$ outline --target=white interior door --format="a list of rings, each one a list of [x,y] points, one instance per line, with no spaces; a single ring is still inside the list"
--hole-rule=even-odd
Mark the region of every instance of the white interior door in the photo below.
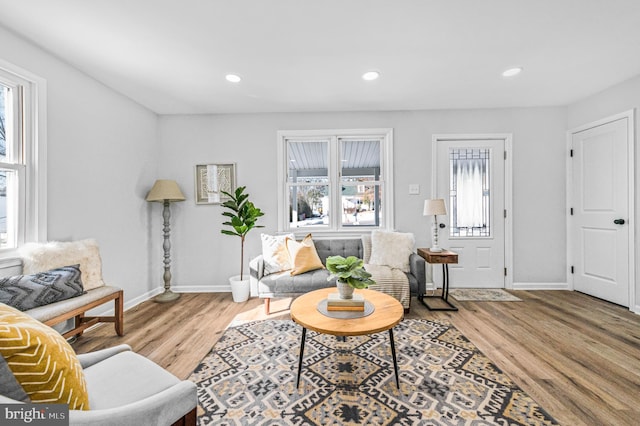
[[[570,220],[570,236],[573,249],[571,264],[573,268],[574,289],[624,306],[629,306],[629,225],[630,216],[629,187],[628,131],[629,119],[626,117],[577,132],[572,133],[572,192],[571,196],[573,213]]]
[[[440,245],[459,254],[457,265],[450,265],[450,287],[455,288],[505,288],[505,139],[438,140],[434,138],[436,163],[435,168],[436,193],[434,198],[444,198],[447,206],[447,217],[439,217],[439,233]],[[441,282],[439,267],[433,269],[435,284]]]

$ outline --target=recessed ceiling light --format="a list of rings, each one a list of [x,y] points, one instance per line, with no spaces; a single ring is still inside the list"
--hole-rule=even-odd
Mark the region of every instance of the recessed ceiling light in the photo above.
[[[375,80],[379,78],[380,74],[378,71],[368,71],[362,75],[362,78],[367,81],[371,81]]]
[[[501,74],[505,77],[512,77],[517,75],[521,73],[523,69],[520,67],[515,67],[506,70]]]
[[[225,76],[226,80],[233,83],[237,83],[241,81],[241,77],[237,75],[233,74],[229,74]]]

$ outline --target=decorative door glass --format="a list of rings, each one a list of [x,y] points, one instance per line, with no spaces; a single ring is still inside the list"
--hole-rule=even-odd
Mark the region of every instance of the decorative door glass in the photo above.
[[[449,188],[450,204],[450,237],[491,237],[490,165],[491,150],[487,148],[451,148],[449,152],[450,172],[450,183]]]

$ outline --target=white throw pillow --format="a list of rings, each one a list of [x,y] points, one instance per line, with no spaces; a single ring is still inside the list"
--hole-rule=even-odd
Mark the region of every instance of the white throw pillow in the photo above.
[[[282,235],[274,236],[262,233],[261,235],[262,245],[262,252],[264,263],[264,273],[266,275],[283,271],[290,270],[292,266],[289,254],[285,244],[285,238],[296,239],[293,233]]]
[[[386,266],[402,270],[404,272],[410,272],[409,260],[410,256],[413,252],[415,240],[413,233],[407,233],[380,231],[374,230],[371,234],[371,255],[368,263],[374,265]]]
[[[43,243],[28,243],[22,246],[19,250],[19,254],[23,262],[23,275],[29,275],[71,265],[80,264],[81,278],[85,290],[89,290],[106,285],[102,278],[101,258],[97,241],[93,239],[82,240],[69,242],[60,242],[54,241]]]

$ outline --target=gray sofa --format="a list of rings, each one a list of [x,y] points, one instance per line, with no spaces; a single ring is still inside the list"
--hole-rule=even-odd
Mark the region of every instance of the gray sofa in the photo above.
[[[277,273],[264,275],[264,262],[261,254],[250,261],[250,274],[251,296],[256,296],[265,299],[265,313],[270,314],[270,298],[298,296],[317,289],[335,286],[335,280],[327,281],[329,273],[326,269],[320,269],[293,276],[288,273]],[[362,239],[358,238],[336,239],[314,239],[315,248],[322,262],[326,265],[326,258],[333,255],[339,255],[345,257],[352,255],[367,261]],[[412,253],[409,260],[410,270],[406,275],[408,279],[411,295],[424,295],[426,290],[425,263],[424,259],[415,253]],[[407,305],[404,310],[408,310]]]

